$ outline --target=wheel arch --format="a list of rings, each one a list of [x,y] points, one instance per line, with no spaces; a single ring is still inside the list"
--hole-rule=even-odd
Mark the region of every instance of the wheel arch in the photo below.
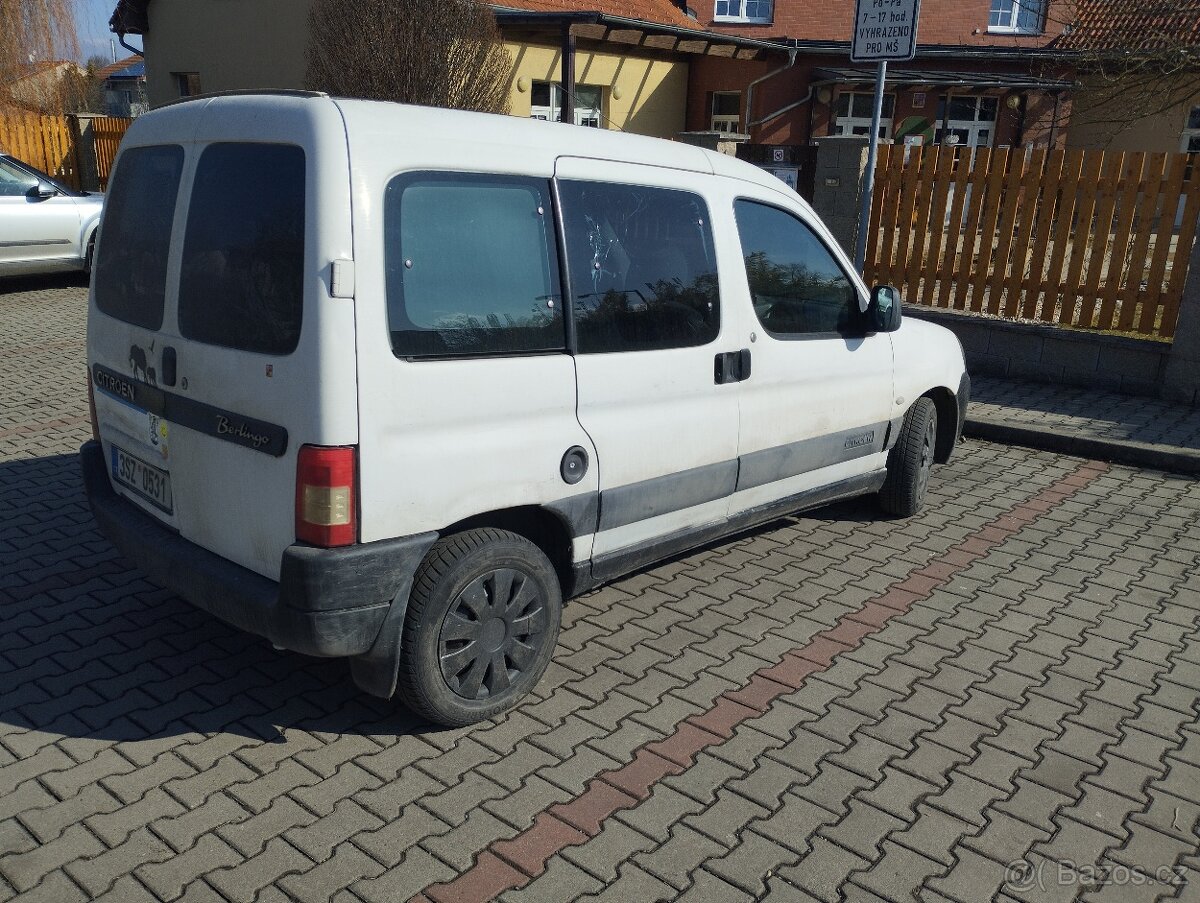
[[[959,408],[955,394],[949,389],[943,386],[937,386],[924,393],[923,397],[930,398],[934,403],[937,414],[937,432],[934,459],[936,463],[943,464],[949,461],[960,433],[959,426]]]
[[[573,571],[573,534],[565,518],[552,510],[539,506],[531,505],[496,510],[472,516],[449,526],[439,532],[443,537],[468,530],[486,527],[507,530],[525,538],[540,548],[550,560],[558,577],[564,600],[573,594],[575,577]]]

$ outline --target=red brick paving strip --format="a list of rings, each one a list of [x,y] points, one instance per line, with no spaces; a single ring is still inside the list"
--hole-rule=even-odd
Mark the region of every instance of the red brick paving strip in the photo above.
[[[479,855],[473,867],[449,882],[430,886],[409,903],[486,903],[508,890],[523,886],[544,871],[549,858],[569,846],[578,845],[597,835],[606,819],[645,800],[658,780],[691,767],[700,751],[728,740],[738,725],[761,714],[779,697],[800,688],[811,674],[827,669],[836,655],[857,647],[865,637],[882,629],[892,616],[904,612],[1001,543],[1107,471],[1108,464],[1088,461],[1028,500],[1000,515],[933,561],[839,620],[836,626],[816,634],[807,644],[785,653],[778,664],[758,670],[742,688],[724,693],[708,711],[685,719],[670,736],[637,749],[631,762],[620,768],[597,775],[583,793],[566,803],[559,803],[537,815],[532,826],[510,840],[497,841]]]

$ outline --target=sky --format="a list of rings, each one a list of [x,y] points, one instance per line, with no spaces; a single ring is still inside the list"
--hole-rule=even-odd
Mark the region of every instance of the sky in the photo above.
[[[116,39],[108,30],[108,21],[116,5],[116,0],[77,0],[76,14],[81,62],[94,54],[102,55],[106,60],[111,60],[110,39]],[[128,56],[129,52],[117,44],[116,49],[118,59]],[[140,38],[134,37],[129,40],[135,46],[140,46]]]

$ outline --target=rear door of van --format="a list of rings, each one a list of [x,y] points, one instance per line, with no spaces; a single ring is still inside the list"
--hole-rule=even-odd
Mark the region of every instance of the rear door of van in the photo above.
[[[357,440],[353,302],[330,297],[330,263],[352,255],[344,125],[333,103],[312,97],[221,97],[182,104],[140,118],[129,133],[116,166],[100,236],[89,320],[89,360],[98,424],[114,488],[139,507],[200,546],[263,575],[277,579],[282,551],[295,540],[296,455],[301,444],[354,445]]]

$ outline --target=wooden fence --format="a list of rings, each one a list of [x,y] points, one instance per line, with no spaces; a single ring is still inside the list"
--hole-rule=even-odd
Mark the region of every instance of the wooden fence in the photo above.
[[[105,189],[119,143],[133,120],[107,117],[48,116],[0,110],[0,149],[54,177],[75,190],[90,185]]]
[[[24,113],[7,113],[0,111],[0,149],[60,180],[71,188],[79,189],[81,184],[75,134],[67,118],[62,116],[47,116]]]
[[[869,281],[899,285],[907,302],[1073,326],[1169,338],[1173,336],[1200,212],[1200,159],[1196,155],[1036,149],[974,149],[939,146],[913,148],[881,146],[865,270]]]
[[[97,179],[102,190],[106,189],[113,163],[121,140],[132,122],[129,118],[106,117],[92,120],[91,125]]]

